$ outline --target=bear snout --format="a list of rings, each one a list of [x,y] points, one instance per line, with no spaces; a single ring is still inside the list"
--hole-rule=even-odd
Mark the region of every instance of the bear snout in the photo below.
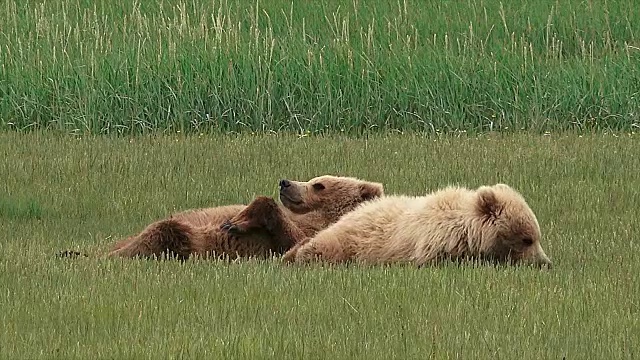
[[[538,264],[541,267],[545,267],[549,269],[551,269],[553,268],[553,264],[551,260],[544,253],[539,257]]]
[[[291,182],[290,181],[286,179],[281,179],[279,183],[280,189],[282,190],[291,186]]]
[[[529,252],[530,253],[525,254],[525,261],[536,266],[541,268],[545,267],[550,270],[553,266],[552,262],[546,254],[538,242],[537,246],[533,247]]]

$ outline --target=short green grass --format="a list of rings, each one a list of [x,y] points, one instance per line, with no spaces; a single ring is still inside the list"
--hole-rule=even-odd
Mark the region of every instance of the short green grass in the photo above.
[[[0,129],[50,128],[75,133],[144,133],[156,130],[180,130],[184,132],[271,131],[369,133],[390,130],[436,132],[533,129],[538,132],[599,129],[631,131],[640,127],[638,84],[640,80],[640,7],[630,0],[588,1],[479,0],[451,1],[399,0],[362,1],[222,0],[161,0],[150,2],[117,0],[99,3],[82,0],[4,0],[0,8]]]
[[[637,135],[486,135],[475,137],[380,135],[358,140],[341,137],[243,136],[194,136],[172,135],[125,138],[55,136],[36,132],[31,134],[0,133],[0,214],[0,358],[65,359],[109,358],[342,359],[454,359],[591,359],[636,358],[639,340],[640,256],[638,210],[640,206],[638,168]],[[421,194],[451,183],[472,186],[505,181],[522,191],[537,214],[544,235],[543,246],[556,264],[552,272],[519,267],[451,266],[417,269],[407,266],[373,267],[285,267],[277,261],[228,263],[208,261],[162,262],[135,260],[105,260],[97,258],[115,239],[140,230],[146,223],[180,209],[250,201],[257,194],[275,195],[277,180],[283,177],[302,179],[326,173],[356,176],[385,183],[387,193]],[[95,256],[61,260],[53,255],[63,249],[82,250]]]

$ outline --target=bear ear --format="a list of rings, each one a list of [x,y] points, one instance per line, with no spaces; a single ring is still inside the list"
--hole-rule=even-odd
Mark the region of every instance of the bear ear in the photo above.
[[[477,208],[481,215],[489,219],[497,219],[501,214],[503,209],[503,205],[501,201],[499,201],[494,190],[489,187],[480,187],[477,194],[478,198]]]
[[[363,183],[359,185],[361,198],[364,200],[370,200],[382,196],[384,192],[382,184],[378,183]]]

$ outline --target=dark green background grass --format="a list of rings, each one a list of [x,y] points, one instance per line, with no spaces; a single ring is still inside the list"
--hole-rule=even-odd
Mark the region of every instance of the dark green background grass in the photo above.
[[[539,132],[572,129],[583,131],[594,129],[632,131],[640,127],[638,85],[640,81],[640,8],[631,0],[597,1],[489,1],[296,1],[282,0],[260,1],[191,1],[165,0],[150,2],[113,1],[101,3],[73,0],[47,2],[6,0],[0,6],[0,117],[0,129],[48,128],[77,133],[138,133],[165,130],[199,133],[261,131],[372,133],[390,130],[434,132],[466,131],[476,133],[491,130],[509,131],[527,129]]]
[[[638,320],[639,273],[638,218],[639,196],[637,135],[486,135],[475,137],[376,136],[358,140],[339,137],[248,136],[192,136],[175,135],[128,138],[91,137],[79,138],[40,134],[0,134],[0,310],[0,358],[337,358],[421,358],[569,358],[635,358],[640,330]],[[556,265],[551,272],[517,267],[502,268],[462,266],[415,269],[410,266],[309,268],[285,267],[279,261],[226,263],[209,261],[163,262],[136,260],[105,260],[97,258],[118,238],[141,230],[147,223],[179,209],[250,201],[257,194],[275,195],[278,178],[305,179],[325,173],[355,176],[385,183],[387,193],[420,194],[454,183],[473,187],[502,181],[520,189],[537,215],[544,235],[543,246]],[[58,259],[53,255],[64,248],[90,252],[90,258]]]

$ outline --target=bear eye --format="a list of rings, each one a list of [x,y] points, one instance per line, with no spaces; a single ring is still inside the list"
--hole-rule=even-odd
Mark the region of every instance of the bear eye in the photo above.
[[[321,191],[319,190],[324,190],[325,188],[325,186],[321,183],[314,183],[312,186],[314,190]]]
[[[530,238],[524,238],[522,241],[525,246],[529,246],[533,244],[533,240]]]

